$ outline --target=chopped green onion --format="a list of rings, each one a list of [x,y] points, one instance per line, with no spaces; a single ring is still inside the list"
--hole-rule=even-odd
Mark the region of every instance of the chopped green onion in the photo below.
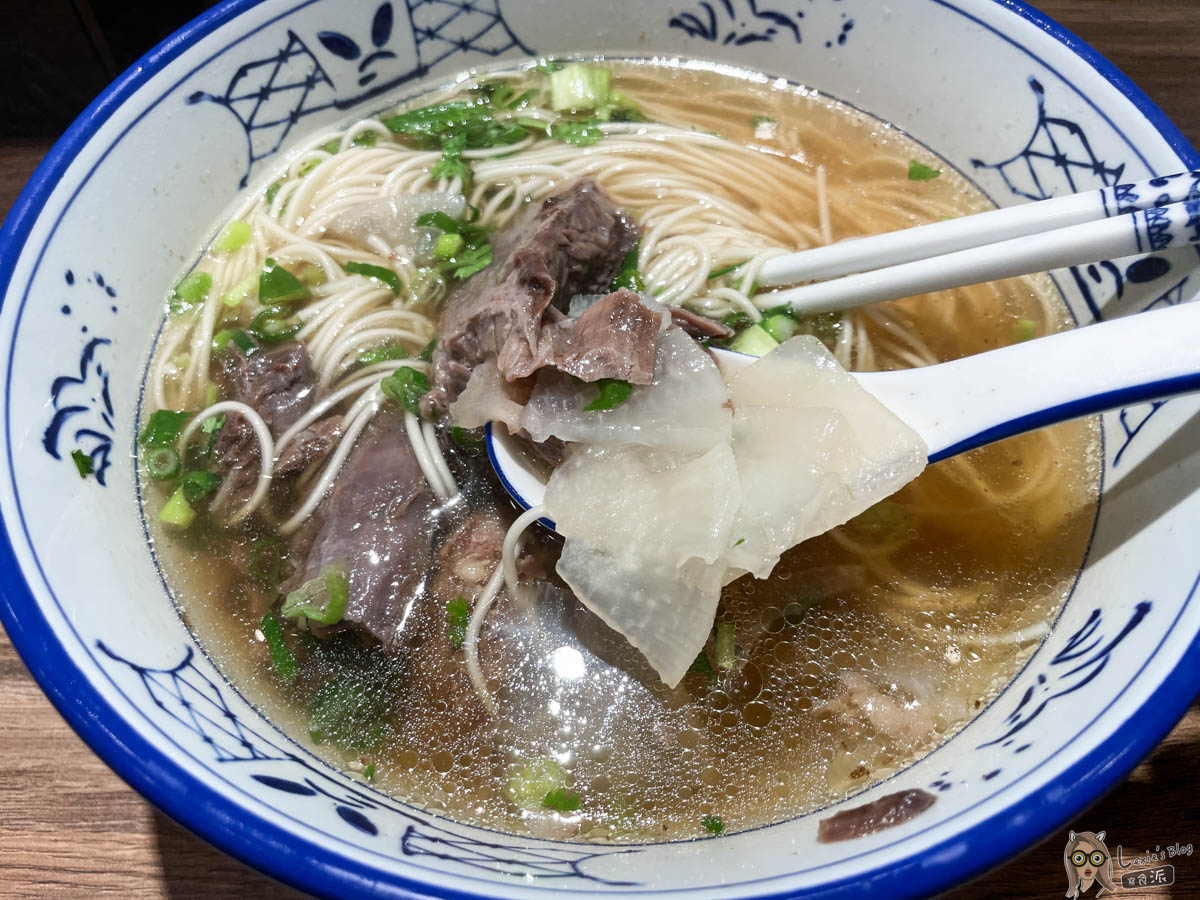
[[[701,822],[703,828],[710,833],[714,835],[718,835],[722,834],[725,828],[724,824],[721,819],[710,814],[704,816]]]
[[[285,318],[290,312],[287,307],[279,306],[272,306],[264,309],[255,316],[249,327],[250,333],[261,342],[268,343],[277,343],[294,337],[299,331],[301,327],[299,322],[288,323]]]
[[[910,160],[908,172],[908,180],[923,182],[929,181],[940,176],[941,170],[925,165],[916,160]]]
[[[778,124],[778,121],[770,117],[762,115],[754,115],[751,121],[753,126],[756,128],[763,125],[774,126]]]
[[[561,61],[548,58],[540,58],[534,68],[534,70],[543,74],[549,74],[560,71],[567,64]]]
[[[180,281],[173,290],[168,300],[169,312],[176,314],[184,312],[205,302],[212,285],[212,276],[206,272],[193,272]]]
[[[785,314],[777,314],[764,318],[760,324],[763,329],[777,342],[782,343],[794,336],[801,325],[793,316]]]
[[[551,108],[557,111],[572,110],[594,110],[608,101],[611,88],[611,72],[605,68],[576,63],[571,63],[550,74]]]
[[[728,345],[731,350],[757,357],[762,357],[775,348],[779,342],[760,325],[753,323],[740,332]]]
[[[744,543],[746,539],[743,537],[736,540],[732,546],[734,549]]]
[[[282,185],[282,182],[274,182],[265,190],[265,198],[268,205],[272,205]]]
[[[584,411],[601,411],[608,410],[618,407],[628,400],[632,392],[632,385],[625,380],[604,378],[594,382],[599,391],[599,395],[588,405],[584,407]]]
[[[420,415],[419,403],[420,399],[430,388],[428,380],[424,373],[410,367],[405,366],[398,369],[391,375],[381,381],[380,386],[384,393],[395,402],[415,415]]]
[[[640,293],[644,290],[644,283],[638,271],[638,263],[639,249],[635,246],[623,259],[619,272],[610,286],[609,291],[615,291],[621,288],[626,288],[632,291]]]
[[[716,680],[716,673],[712,666],[707,654],[706,650],[702,649],[688,669],[689,673],[703,674],[709,676],[712,680]]]
[[[253,579],[266,587],[273,590],[277,588],[282,578],[284,560],[286,555],[282,542],[273,537],[263,537],[254,541],[249,555],[248,570]]]
[[[579,795],[561,787],[548,792],[542,800],[542,807],[563,813],[581,810],[582,805]]]
[[[268,257],[258,277],[259,303],[265,306],[274,306],[307,299],[310,293],[309,288],[288,270],[277,264],[273,258]]]
[[[404,347],[397,345],[375,348],[362,352],[357,358],[357,362],[363,365],[371,365],[381,362],[399,360],[409,358],[410,352]]]
[[[223,352],[231,342],[241,349],[245,355],[249,356],[259,349],[252,339],[244,332],[238,329],[226,329],[215,334],[212,343],[212,348],[215,353]]]
[[[213,382],[209,382],[205,388],[205,407],[210,406],[218,402],[220,395],[220,390],[217,384]],[[211,420],[206,420],[206,425]]]
[[[183,476],[180,486],[185,498],[191,502],[196,502],[216,490],[221,481],[220,477],[213,473],[205,470],[195,470],[187,473]]]
[[[402,284],[399,277],[393,270],[366,263],[351,261],[344,265],[345,271],[352,274],[357,274],[374,279],[383,283],[389,287],[394,295],[400,295],[402,291]]]
[[[520,808],[533,811],[540,808],[548,793],[564,786],[567,780],[566,772],[558,762],[551,758],[541,757],[520,766],[514,766],[510,771],[504,788],[504,792],[508,800]]]
[[[553,138],[560,141],[578,146],[590,146],[598,142],[603,136],[603,132],[599,126],[600,120],[595,118],[584,121],[561,121],[554,124],[550,129],[550,133]]]
[[[331,625],[340,621],[345,612],[348,601],[349,583],[349,563],[345,560],[336,560],[324,568],[318,576],[306,582],[288,594],[281,609],[281,614],[287,617],[304,617],[321,625]]]
[[[735,663],[735,630],[733,625],[719,622],[716,626],[716,634],[714,644],[714,655],[717,668],[726,671],[732,669]]]
[[[470,615],[470,610],[465,597],[459,596],[447,602],[445,616],[448,638],[452,646],[456,649],[461,649],[464,643]]]
[[[462,251],[465,245],[465,241],[460,234],[456,234],[446,233],[439,236],[436,242],[433,254],[435,258],[445,260],[452,260]]]
[[[179,436],[192,413],[185,411],[156,410],[149,418],[139,438],[139,442],[145,447],[165,447],[172,446]]]
[[[341,144],[340,138],[334,138],[322,145],[321,149],[332,155],[339,152]]]
[[[295,657],[287,643],[280,624],[274,613],[268,612],[260,622],[260,629],[268,646],[272,665],[276,673],[284,683],[292,683],[299,674],[299,667]]]
[[[740,262],[728,265],[711,271],[707,276],[707,280],[712,280],[728,274],[746,264],[749,260],[747,259]]]
[[[415,225],[419,227],[430,227],[439,229],[448,234],[458,234],[461,228],[460,223],[445,213],[438,211],[432,211],[421,215],[416,220]]]
[[[159,521],[182,528],[188,528],[195,519],[196,513],[188,503],[182,485],[175,491],[159,513]]]
[[[1038,326],[1036,321],[1028,319],[1020,319],[1015,327],[1014,336],[1015,342],[1022,342],[1030,340],[1037,336]]]
[[[368,147],[374,147],[377,143],[380,134],[373,130],[366,130],[357,134],[352,140],[353,146]]]
[[[422,350],[418,357],[421,361],[430,362],[437,345],[437,338],[433,337],[429,342]]]
[[[94,466],[91,458],[81,450],[77,449],[72,451],[71,457],[81,478],[86,479],[87,476],[94,473]]]
[[[235,220],[227,223],[213,243],[212,250],[217,253],[224,254],[233,252],[244,246],[249,240],[252,234],[252,230],[249,223],[242,221]]]
[[[374,781],[376,768],[374,763],[367,765],[363,771],[363,779],[369,781]]]
[[[144,455],[145,464],[150,478],[156,481],[172,481],[180,475],[182,465],[179,453],[171,447],[159,446],[157,447],[148,447]]]
[[[450,430],[450,436],[453,442],[464,449],[473,450],[477,450],[483,448],[483,441],[474,436],[474,431],[458,426],[452,426]]]
[[[236,308],[253,297],[259,279],[252,274],[243,278],[233,285],[230,289],[222,298],[223,305],[231,309]]]

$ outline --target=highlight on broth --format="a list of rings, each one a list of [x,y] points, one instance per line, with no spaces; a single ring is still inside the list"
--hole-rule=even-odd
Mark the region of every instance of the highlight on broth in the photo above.
[[[1068,326],[1046,277],[1015,279],[829,315],[794,317],[755,286],[756,271],[772,255],[981,210],[987,203],[945,165],[895,130],[803,89],[751,74],[637,61],[541,62],[477,77],[306,143],[268,185],[236,205],[198,265],[170,292],[168,317],[149,368],[141,452],[158,551],[187,621],[226,671],[278,722],[331,761],[405,800],[473,823],[545,836],[595,840],[657,840],[734,831],[799,815],[873,784],[948,739],[1007,683],[1046,632],[1083,559],[1096,499],[1098,427],[1087,420],[1024,435],[932,466],[888,497],[924,465],[924,452],[835,373],[929,365]],[[751,410],[797,411],[789,397],[795,371],[827,373],[843,408],[804,413],[843,437],[869,421],[872,438],[831,454],[859,461],[844,472],[826,461],[815,484],[821,510],[765,549],[753,515],[785,516],[795,484],[773,488],[778,463],[821,448],[817,432],[745,431]],[[566,542],[545,533],[503,495],[481,448],[483,421],[505,422],[549,471]],[[657,530],[693,556],[678,566],[611,554],[607,534],[658,548]],[[726,386],[704,348],[713,344],[763,357]],[[736,516],[716,486],[741,472]],[[701,550],[684,531],[720,519]],[[848,522],[818,537],[832,502]],[[663,574],[659,582],[619,580],[629,570]],[[894,458],[871,455],[890,440]]]

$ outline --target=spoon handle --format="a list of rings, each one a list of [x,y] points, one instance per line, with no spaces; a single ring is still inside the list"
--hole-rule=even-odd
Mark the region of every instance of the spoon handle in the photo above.
[[[855,374],[860,383],[919,433],[928,445],[930,463],[1029,430],[1132,404],[1200,390],[1200,303],[1187,303],[1112,320],[932,366],[895,372]]]

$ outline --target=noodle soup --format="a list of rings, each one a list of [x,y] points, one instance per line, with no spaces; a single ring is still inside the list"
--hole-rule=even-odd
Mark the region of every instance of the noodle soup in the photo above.
[[[531,530],[501,580],[506,532],[518,515],[495,482],[474,433],[454,425],[454,402],[437,403],[456,303],[504,267],[533,211],[548,219],[577,184],[594,185],[612,208],[587,235],[604,234],[609,262],[564,262],[557,280],[593,286],[563,300],[631,291],[709,344],[815,335],[843,368],[860,371],[928,365],[1069,327],[1048,277],[1018,279],[795,320],[755,288],[755,272],[771,255],[983,210],[988,203],[945,164],[894,129],[813,93],[756,77],[635,62],[566,66],[542,66],[488,76],[310,141],[271,182],[234,209],[201,264],[172,292],[172,308],[150,370],[148,410],[191,413],[147,418],[145,462],[158,551],[187,622],[234,681],[288,731],[308,735],[315,752],[398,797],[470,822],[542,836],[654,841],[739,830],[799,815],[877,782],[947,739],[1009,682],[1046,631],[1082,563],[1096,507],[1098,430],[1090,420],[1056,426],[942,462],[842,526],[788,550],[766,580],[745,576],[723,586],[710,637],[677,684],[578,600],[556,574],[560,542]],[[595,403],[620,405],[635,385],[603,376]],[[530,450],[552,467],[572,448],[547,440]],[[377,579],[354,567],[368,555]]]

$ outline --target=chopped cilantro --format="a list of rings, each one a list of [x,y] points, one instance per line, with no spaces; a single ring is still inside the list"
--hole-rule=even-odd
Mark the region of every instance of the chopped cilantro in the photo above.
[[[703,817],[701,824],[705,830],[714,835],[719,835],[723,833],[725,826],[721,819],[710,814]]]
[[[603,411],[615,408],[627,401],[632,392],[632,386],[628,381],[606,378],[597,380],[595,384],[599,390],[599,396],[588,405],[584,407],[584,411]]]
[[[923,182],[932,180],[940,176],[941,170],[930,167],[915,160],[910,160],[908,172],[908,180]]]
[[[746,539],[744,537],[739,539],[731,546],[735,548],[739,546],[744,543]]]
[[[421,351],[418,357],[421,361],[430,362],[437,344],[437,339],[435,336]]]
[[[398,369],[391,375],[381,381],[381,388],[388,397],[415,415],[420,415],[419,404],[420,399],[429,389],[430,385],[425,374],[415,369],[405,366]]]
[[[71,457],[81,478],[86,479],[87,476],[94,473],[94,467],[91,457],[79,450],[72,450]]]
[[[593,118],[582,121],[564,121],[556,123],[551,127],[551,136],[558,140],[578,146],[589,146],[596,143],[603,137],[603,133],[599,126],[599,119]]]
[[[407,136],[423,147],[430,148],[443,146],[452,139],[461,136],[464,148],[488,148],[516,143],[526,137],[526,129],[516,123],[495,120],[486,99],[471,101],[454,101],[420,108],[382,120],[392,132]]]
[[[363,779],[369,781],[374,781],[375,777],[375,764],[373,763],[367,765],[363,771]]]
[[[693,673],[706,675],[712,680],[716,681],[716,673],[709,660],[706,650],[702,649],[698,654],[696,658],[688,669],[689,673]]]
[[[299,669],[296,658],[287,643],[278,619],[273,612],[267,612],[259,625],[268,647],[272,665],[276,673],[284,683],[290,683],[295,680],[299,673]]]
[[[465,281],[492,263],[493,259],[493,248],[489,242],[474,246],[468,245],[466,250],[449,261],[449,269],[454,278]]]
[[[466,598],[461,595],[447,602],[445,616],[448,637],[451,644],[455,649],[461,649],[464,643],[470,615],[470,611]]]
[[[432,168],[431,173],[434,177],[451,179],[457,176],[461,178],[464,188],[469,186],[473,174],[470,165],[460,157],[462,152],[467,147],[467,138],[465,133],[452,136],[442,144],[443,155]]]
[[[560,812],[569,812],[581,810],[581,801],[579,795],[564,788],[558,788],[548,792],[542,802],[542,807]]]

